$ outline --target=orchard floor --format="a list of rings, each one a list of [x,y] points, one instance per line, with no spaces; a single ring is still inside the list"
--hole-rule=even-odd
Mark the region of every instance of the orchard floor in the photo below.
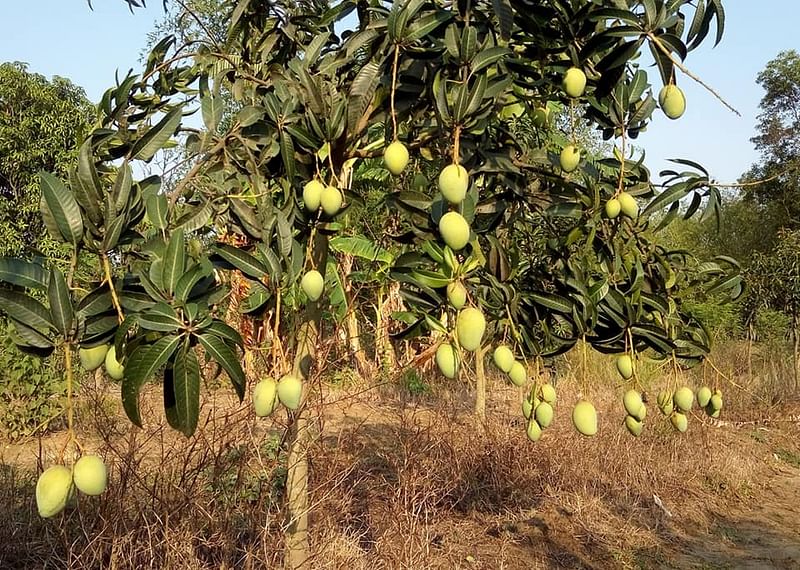
[[[714,425],[695,413],[688,434],[676,435],[656,412],[648,418],[644,435],[634,440],[621,429],[616,394],[608,390],[592,395],[601,416],[601,432],[594,439],[581,438],[571,429],[568,404],[557,406],[557,419],[538,444],[528,443],[518,409],[519,393],[499,382],[492,384],[486,423],[477,422],[471,413],[469,390],[455,389],[416,399],[395,391],[352,386],[324,392],[312,405],[314,432],[311,447],[313,568],[382,569],[679,568],[726,569],[800,568],[800,423],[790,420],[799,410],[797,405],[763,410],[757,423]],[[166,427],[157,390],[146,393],[143,404],[148,420],[144,429],[133,428],[119,411],[117,387],[103,384],[88,390],[78,418],[80,440],[87,449],[102,452],[111,466],[110,488],[101,499],[81,499],[62,516],[43,522],[36,515],[33,488],[37,466],[51,464],[66,440],[63,432],[0,447],[0,568],[279,568],[282,503],[280,486],[284,413],[259,421],[225,389],[206,390],[201,428],[190,440]],[[566,382],[559,388],[559,402],[574,401],[578,388]],[[729,419],[745,419],[733,403]]]

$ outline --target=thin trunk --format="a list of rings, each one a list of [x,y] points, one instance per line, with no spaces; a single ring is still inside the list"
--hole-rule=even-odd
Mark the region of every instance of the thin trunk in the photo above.
[[[751,321],[748,325],[748,352],[747,356],[748,374],[748,379],[751,385],[753,380],[752,365],[752,352],[754,335],[753,325]]]
[[[293,371],[303,379],[304,389],[303,399],[299,411],[295,414],[289,432],[290,441],[287,462],[287,512],[285,569],[290,570],[311,570],[311,554],[309,536],[309,500],[308,491],[309,461],[308,456],[309,438],[309,409],[306,404],[310,386],[308,382],[315,358],[322,312],[318,301],[308,304],[298,331],[297,339],[298,343]],[[326,265],[328,246],[327,236],[316,232],[311,255],[315,266],[323,271]]]
[[[475,412],[476,416],[483,422],[485,421],[486,397],[486,380],[484,366],[484,357],[486,348],[481,345],[475,353],[476,387]]]
[[[356,304],[353,294],[352,284],[348,278],[352,270],[354,259],[352,255],[344,254],[341,259],[340,272],[340,279],[343,285],[347,307],[347,313],[345,317],[345,325],[347,337],[347,346],[359,372],[364,379],[370,377],[370,368],[365,351],[361,343],[361,335]]]
[[[800,352],[800,337],[798,337],[798,330],[799,326],[797,313],[792,315],[793,339],[793,369],[794,389],[796,393],[800,384],[798,381],[798,363]]]

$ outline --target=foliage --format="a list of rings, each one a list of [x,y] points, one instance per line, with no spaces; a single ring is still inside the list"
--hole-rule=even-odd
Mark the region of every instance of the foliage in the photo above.
[[[56,254],[56,244],[44,236],[44,227],[39,211],[40,193],[36,176],[41,169],[64,177],[77,158],[77,148],[87,133],[93,116],[93,109],[82,89],[63,78],[55,77],[50,81],[40,75],[28,72],[25,63],[2,63],[0,70],[0,255],[19,255],[37,250],[50,254]]]

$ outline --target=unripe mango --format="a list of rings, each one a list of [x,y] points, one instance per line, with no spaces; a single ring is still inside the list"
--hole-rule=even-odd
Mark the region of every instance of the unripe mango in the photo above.
[[[539,128],[545,127],[549,122],[550,113],[548,108],[544,106],[540,107],[537,107],[533,115],[533,121],[535,126]]]
[[[94,371],[102,365],[109,349],[109,345],[101,345],[91,348],[79,348],[79,358],[81,367],[86,371]]]
[[[469,183],[469,177],[467,171],[463,166],[455,164],[450,164],[443,169],[440,174],[438,180],[439,190],[447,201],[453,204],[460,204],[465,198]]]
[[[577,98],[583,95],[586,85],[587,79],[584,72],[580,69],[576,67],[568,69],[563,79],[562,86],[566,94],[570,97]]]
[[[585,436],[592,436],[596,434],[598,430],[598,426],[597,413],[595,407],[589,402],[585,400],[581,400],[574,406],[572,414],[572,420],[575,427],[578,432]]]
[[[631,389],[624,394],[623,401],[624,407],[627,413],[632,416],[636,416],[640,415],[640,408],[642,407],[643,403],[641,395],[637,390]]]
[[[677,411],[671,415],[670,420],[674,428],[678,431],[682,433],[686,432],[688,428],[688,420],[685,414]]]
[[[697,390],[696,396],[697,402],[700,407],[706,407],[709,403],[713,394],[708,386],[703,386]]]
[[[455,281],[448,284],[447,287],[446,292],[448,300],[452,307],[459,310],[466,304],[467,296],[467,290],[461,281]]]
[[[514,355],[510,348],[504,345],[499,345],[494,351],[493,356],[493,360],[496,366],[504,373],[509,373],[515,361]]]
[[[48,518],[56,515],[64,509],[71,492],[73,483],[72,472],[64,466],[60,465],[54,465],[45,470],[40,476],[37,482],[35,494],[38,511],[41,517]]]
[[[121,380],[124,375],[124,366],[117,361],[115,347],[113,344],[108,350],[105,357],[105,369],[108,376],[115,380]]]
[[[560,165],[563,170],[568,173],[574,171],[579,165],[581,157],[579,149],[574,145],[568,145],[560,152]]]
[[[268,377],[260,381],[255,387],[253,393],[253,403],[256,416],[261,417],[266,417],[272,414],[277,404],[277,382],[272,378]]]
[[[405,168],[409,161],[409,153],[404,144],[399,141],[395,141],[386,147],[384,154],[384,163],[387,169],[394,175],[399,175]]]
[[[438,348],[435,355],[435,361],[439,369],[444,376],[449,379],[454,379],[458,373],[458,355],[456,350],[450,343],[443,343]]]
[[[637,420],[642,421],[644,420],[647,414],[647,409],[644,403],[642,403],[642,404],[637,412],[637,413],[631,415],[637,419]]]
[[[530,441],[535,442],[539,441],[542,435],[542,431],[541,426],[537,423],[535,419],[531,418],[528,422],[526,433],[527,436]]]
[[[554,388],[551,384],[547,383],[541,385],[539,390],[543,400],[551,404],[555,402],[556,398],[556,392]]]
[[[619,200],[615,198],[611,198],[606,202],[605,207],[605,212],[606,216],[610,219],[614,219],[618,217],[621,211],[621,206]]]
[[[625,380],[629,380],[633,375],[633,363],[631,358],[629,354],[624,354],[617,357],[615,364],[618,372]]]
[[[470,351],[476,351],[480,346],[481,342],[486,326],[486,322],[482,312],[478,309],[473,307],[469,307],[461,310],[457,318],[456,327],[456,335],[459,345],[464,349]]]
[[[672,84],[670,84],[663,87],[660,92],[658,97],[660,106],[667,117],[673,120],[680,118],[684,114],[686,107],[686,101],[685,96],[680,88]]]
[[[534,415],[537,422],[542,428],[548,428],[552,423],[554,415],[554,411],[551,405],[546,402],[542,402],[534,409]]]
[[[622,191],[618,196],[618,200],[620,204],[622,214],[634,220],[638,216],[639,208],[635,198],[626,192]]]
[[[643,424],[641,421],[630,415],[625,416],[625,427],[633,436],[638,437],[642,432],[643,428]]]
[[[343,201],[342,195],[338,188],[332,186],[328,186],[321,192],[320,199],[320,203],[324,213],[330,216],[334,216],[341,208]]]
[[[657,399],[657,404],[659,408],[665,416],[669,416],[672,412],[674,408],[673,401],[673,395],[671,391],[667,390],[663,390],[658,393]]]
[[[95,455],[84,455],[74,464],[72,476],[75,486],[86,495],[95,496],[102,494],[106,490],[107,484],[107,469],[105,464],[99,456]]]
[[[527,397],[522,401],[522,409],[523,415],[526,419],[530,419],[533,412],[534,407],[534,403]]]
[[[302,195],[305,208],[311,212],[315,212],[319,209],[321,202],[321,196],[325,188],[323,184],[317,180],[312,180],[304,185]]]
[[[714,411],[718,411],[722,409],[723,403],[722,396],[718,394],[714,394],[709,401],[709,405]]]
[[[509,378],[514,385],[520,387],[524,386],[527,381],[527,372],[524,365],[520,361],[515,361],[512,366],[508,374]]]
[[[470,228],[465,218],[458,213],[450,211],[443,215],[439,222],[439,231],[444,241],[449,247],[455,251],[459,251],[465,247],[469,241],[470,233]]]
[[[324,279],[320,273],[316,270],[310,270],[305,274],[301,280],[301,287],[304,292],[311,302],[316,301],[322,296],[324,288]]]
[[[692,407],[694,399],[694,394],[690,388],[685,386],[678,389],[673,396],[673,400],[676,408],[683,412],[688,412]]]
[[[281,403],[287,408],[291,410],[295,410],[299,407],[302,396],[302,381],[296,376],[289,374],[282,377],[278,383],[277,390],[278,397]]]

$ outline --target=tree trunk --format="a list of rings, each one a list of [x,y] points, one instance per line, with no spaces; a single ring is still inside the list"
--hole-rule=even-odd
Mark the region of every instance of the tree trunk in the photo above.
[[[793,342],[793,369],[794,391],[797,392],[800,385],[798,381],[798,363],[800,352],[800,337],[798,337],[798,330],[799,326],[797,313],[793,313],[792,318]]]
[[[486,398],[486,381],[484,365],[484,357],[486,348],[481,345],[475,353],[476,387],[475,413],[482,423],[485,421]]]
[[[309,506],[308,485],[309,469],[308,448],[310,439],[309,434],[309,409],[306,404],[310,387],[308,381],[314,363],[322,313],[319,302],[308,303],[297,336],[297,350],[294,365],[294,373],[303,378],[304,392],[301,406],[295,414],[289,430],[289,449],[287,461],[287,509],[285,566],[286,570],[311,570],[311,554],[309,536]],[[328,243],[326,236],[317,231],[312,246],[311,257],[317,269],[324,273],[327,259]]]
[[[339,277],[343,285],[347,307],[347,313],[345,317],[345,328],[347,336],[347,344],[351,356],[355,362],[358,371],[362,378],[369,378],[371,370],[365,351],[361,342],[361,334],[353,291],[352,283],[349,281],[348,277],[351,272],[354,260],[352,255],[342,255]]]

